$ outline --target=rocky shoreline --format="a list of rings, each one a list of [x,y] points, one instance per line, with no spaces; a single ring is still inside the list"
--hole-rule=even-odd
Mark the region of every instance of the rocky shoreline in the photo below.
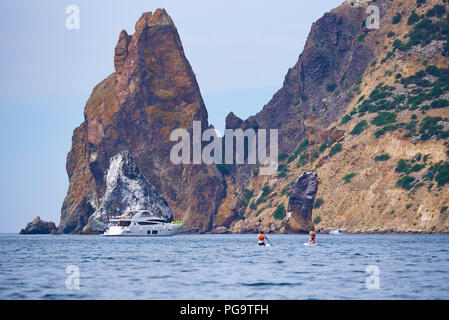
[[[399,235],[414,234],[449,234],[449,232],[432,231],[430,232],[422,230],[406,229],[408,230],[389,228],[377,228],[365,230],[349,230],[334,228],[328,228],[315,230],[319,234],[328,234],[334,230],[340,230],[344,234],[360,235],[383,234],[395,234]],[[28,223],[27,227],[19,232],[19,234],[35,235],[40,234],[62,235],[65,233],[58,232],[57,228],[53,222],[40,221],[46,225],[50,224],[50,229],[41,224],[36,224],[35,221],[38,217],[32,222]],[[254,234],[258,231],[248,232],[235,232],[225,227],[219,227],[207,232],[200,232],[197,230],[193,229],[182,231],[182,230],[178,233],[179,235],[198,234],[226,234],[230,235],[235,234]],[[292,234],[307,235],[307,231],[302,231],[294,232],[291,231],[287,232],[269,232],[272,234]],[[81,232],[71,233],[69,235],[99,235],[102,233],[92,232]]]
[[[361,235],[376,234],[395,234],[399,235],[406,234],[449,234],[449,232],[429,232],[421,230],[401,230],[390,228],[378,228],[380,229],[360,230],[354,230],[348,231],[339,229],[338,230],[342,231],[342,234],[351,234],[355,235],[357,234]],[[240,233],[236,232],[232,232],[226,229],[227,230],[223,229],[219,230],[213,230],[204,234],[254,234],[254,232],[244,232]],[[329,232],[333,230],[337,230],[338,229],[317,230],[315,231],[319,234],[329,234]],[[307,234],[307,232],[283,232],[285,233],[274,232],[273,234]],[[183,234],[181,231],[179,234]]]

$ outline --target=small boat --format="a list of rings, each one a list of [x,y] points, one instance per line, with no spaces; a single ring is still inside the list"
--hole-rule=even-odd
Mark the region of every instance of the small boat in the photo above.
[[[341,230],[337,229],[333,230],[332,230],[328,233],[334,235],[339,235],[343,234]]]
[[[148,210],[130,210],[121,216],[109,217],[109,222],[108,229],[104,232],[103,236],[172,236],[179,232],[183,226],[181,222],[168,222],[163,218],[155,216]]]

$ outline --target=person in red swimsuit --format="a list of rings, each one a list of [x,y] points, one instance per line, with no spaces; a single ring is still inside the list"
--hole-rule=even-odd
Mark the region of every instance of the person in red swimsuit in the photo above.
[[[310,231],[310,234],[309,245],[314,244],[316,244],[315,237],[315,233],[314,231]]]
[[[265,242],[264,241],[265,239],[269,241],[269,239],[265,236],[263,231],[260,231],[258,235],[258,245],[261,246],[265,246]]]

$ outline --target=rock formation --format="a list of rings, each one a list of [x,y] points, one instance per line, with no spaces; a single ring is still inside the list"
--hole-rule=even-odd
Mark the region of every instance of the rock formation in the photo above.
[[[303,172],[295,181],[292,186],[288,204],[288,210],[291,214],[289,221],[289,226],[292,231],[303,231],[307,232],[313,228],[312,213],[314,202],[318,189],[318,178],[316,173],[308,172]]]
[[[316,172],[320,178],[320,187],[317,194],[320,200],[313,212],[314,226],[318,232],[337,228],[352,232],[445,232],[449,232],[449,131],[447,127],[449,110],[449,44],[446,31],[449,27],[449,6],[446,1],[436,0],[423,2],[378,0],[374,1],[348,1],[325,15],[313,25],[304,50],[295,66],[288,71],[283,86],[258,114],[243,121],[231,113],[226,120],[226,127],[279,128],[279,173],[271,177],[261,177],[253,167],[243,166],[229,169],[239,194],[235,195],[240,206],[236,220],[228,228],[230,232],[244,232],[257,223],[272,232],[284,232],[305,229],[293,214],[290,220],[288,211],[283,218],[284,209],[298,195],[292,195],[295,179],[305,171]],[[377,6],[380,14],[380,29],[366,28],[366,19],[371,15],[365,11],[368,5]],[[220,208],[221,216],[230,217],[233,211]],[[232,200],[232,194],[226,198]]]
[[[192,133],[192,121],[201,121],[203,131],[208,125],[207,112],[203,102],[195,76],[185,56],[177,30],[168,14],[161,8],[152,13],[144,13],[138,21],[133,35],[128,35],[126,31],[121,31],[115,51],[114,64],[116,71],[95,87],[85,107],[84,113],[85,121],[73,132],[72,147],[67,158],[67,171],[70,182],[68,192],[63,204],[59,229],[62,233],[80,232],[87,223],[90,216],[100,208],[100,200],[106,192],[105,176],[111,157],[126,149],[134,155],[138,167],[143,175],[166,199],[173,211],[175,219],[183,221],[187,230],[192,229],[202,232],[210,229],[213,217],[225,193],[222,176],[215,167],[206,167],[202,165],[174,165],[170,160],[170,149],[176,142],[170,141],[170,133],[177,128],[183,128]]]
[[[173,221],[173,213],[165,199],[160,194],[151,184],[146,181],[145,177],[141,174],[134,158],[128,151],[123,151],[111,158],[109,167],[106,177],[106,190],[99,208],[89,217],[88,224],[84,227],[83,231],[88,233],[95,232],[103,232],[107,229],[108,216],[118,216],[122,215],[128,210],[147,210],[151,211],[153,215],[163,218],[169,221]]]
[[[259,128],[279,128],[279,136],[280,152],[292,152],[305,136],[307,126],[305,122],[311,118],[316,120],[321,126],[326,127],[338,119],[345,105],[345,97],[334,94],[329,87],[335,85],[342,91],[349,87],[363,74],[373,57],[372,49],[364,42],[357,41],[357,37],[363,29],[361,22],[364,16],[363,8],[356,9],[341,7],[325,15],[313,24],[304,49],[297,62],[288,72],[285,78],[283,86],[273,97],[269,103],[256,115],[248,119],[248,121],[255,121]]]
[[[256,165],[219,166],[189,165],[173,165],[169,159],[169,152],[174,142],[169,141],[170,132],[176,128],[184,128],[191,132],[193,120],[202,121],[202,129],[208,128],[207,113],[192,70],[185,57],[175,26],[164,10],[143,14],[136,25],[136,31],[132,36],[122,30],[116,47],[114,61],[116,71],[95,87],[85,107],[85,121],[74,131],[71,150],[67,158],[67,170],[70,181],[69,190],[63,205],[59,230],[64,233],[81,231],[98,208],[106,190],[105,177],[110,158],[124,150],[133,154],[142,174],[164,197],[172,209],[175,219],[181,219],[190,230],[202,232],[252,232],[260,228],[269,232],[294,232],[311,228],[311,203],[299,190],[304,187],[296,178],[305,171],[317,173],[321,179],[317,196],[323,201],[313,212],[317,231],[338,228],[353,232],[377,232],[381,230],[408,232],[449,232],[449,132],[447,128],[449,104],[449,43],[447,39],[449,4],[438,0],[424,2],[380,0],[373,2],[357,0],[345,2],[313,24],[303,52],[294,66],[288,70],[281,88],[259,113],[243,121],[231,112],[226,119],[226,129],[279,129],[279,167],[276,175],[261,176]],[[368,29],[366,7],[369,3],[379,7],[381,25],[379,29]]]
[[[279,129],[279,153],[291,153],[306,136],[306,129],[312,125],[307,123],[313,121],[313,126],[325,128],[339,118],[346,104],[346,95],[335,95],[335,90],[343,91],[349,88],[365,71],[373,57],[373,49],[365,43],[357,40],[358,35],[362,32],[364,28],[361,22],[365,14],[364,8],[357,8],[344,4],[325,15],[313,24],[304,49],[295,65],[287,71],[283,85],[263,108],[260,112],[244,121],[240,119],[231,112],[226,119],[226,128],[244,128],[251,127],[255,129]],[[238,169],[245,177],[237,180],[247,184],[248,173],[244,170]]]
[[[57,230],[56,226],[54,222],[48,222],[41,220],[39,216],[37,216],[33,221],[27,224],[26,228],[21,230],[19,234],[48,234],[55,233]]]

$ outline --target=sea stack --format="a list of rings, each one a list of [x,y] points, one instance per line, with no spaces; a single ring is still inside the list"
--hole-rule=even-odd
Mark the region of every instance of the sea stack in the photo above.
[[[55,223],[50,221],[50,222],[43,221],[38,215],[33,221],[27,224],[26,228],[21,230],[19,234],[49,234],[56,233],[57,229]]]
[[[222,176],[214,166],[196,165],[174,165],[170,160],[170,149],[176,142],[170,141],[170,133],[177,128],[183,128],[192,133],[192,121],[201,121],[203,131],[209,127],[207,112],[195,76],[185,54],[176,28],[171,18],[164,9],[159,9],[154,12],[145,12],[136,23],[134,35],[129,35],[124,29],[120,34],[115,51],[114,64],[116,71],[95,87],[84,109],[85,121],[74,130],[71,149],[67,157],[67,171],[70,182],[68,193],[63,203],[59,228],[61,233],[76,233],[82,231],[87,224],[91,215],[99,209],[107,188],[105,179],[111,158],[123,150],[127,150],[132,154],[141,173],[164,197],[173,211],[174,219],[184,221],[186,228],[194,228],[200,232],[209,231],[214,216],[225,193]]]

